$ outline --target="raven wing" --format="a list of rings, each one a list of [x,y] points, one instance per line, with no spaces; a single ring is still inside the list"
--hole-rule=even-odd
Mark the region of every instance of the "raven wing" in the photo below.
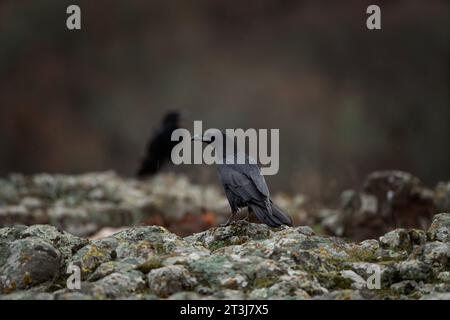
[[[263,175],[261,175],[260,169],[257,165],[253,164],[247,164],[246,167],[246,174],[253,182],[257,188],[265,197],[269,198],[270,196],[269,190]]]
[[[219,178],[226,192],[230,205],[237,203],[239,207],[246,206],[247,203],[254,203],[266,207],[269,201],[269,194],[267,186],[263,177],[262,177],[258,171],[258,175],[254,175],[254,170],[247,170],[250,165],[238,165],[234,164],[232,165],[229,164],[225,165],[218,165]]]
[[[243,175],[252,181],[257,190],[261,193],[261,195],[267,198],[270,198],[270,194],[266,182],[264,178],[261,174],[260,169],[256,164],[228,164],[228,167],[232,168],[235,171]]]

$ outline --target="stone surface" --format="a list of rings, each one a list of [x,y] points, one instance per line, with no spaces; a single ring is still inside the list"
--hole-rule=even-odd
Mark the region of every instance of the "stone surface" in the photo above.
[[[406,172],[398,171],[377,171],[368,175],[364,182],[361,193],[351,190],[344,191],[341,196],[341,207],[325,218],[326,225],[336,236],[344,236],[359,240],[380,236],[397,227],[426,229],[429,225],[432,217],[436,212],[436,207],[443,211],[450,210],[448,184],[441,183],[435,190],[427,187],[421,183],[420,179]]]
[[[189,272],[185,267],[176,265],[164,267],[152,270],[148,275],[148,281],[150,289],[156,294],[161,297],[168,297],[169,295],[187,290],[192,290],[197,283],[196,279]]]
[[[38,238],[31,237],[24,239],[16,239],[7,246],[8,256],[3,262],[0,268],[0,287],[4,293],[15,291],[17,289],[24,289],[47,281],[51,281],[57,278],[59,274],[61,256],[58,250],[53,247],[48,243]]]
[[[421,261],[415,260],[408,260],[400,262],[397,266],[399,275],[402,279],[407,280],[424,280],[431,279],[432,271],[430,265]]]
[[[137,181],[120,177],[113,172],[91,173],[76,176],[40,174],[29,176],[14,174],[5,179],[0,179],[0,226],[7,226],[19,224],[29,225],[42,224],[50,224],[75,235],[85,237],[93,234],[105,227],[117,227],[135,225],[144,222],[148,224],[167,224],[180,233],[191,234],[197,230],[188,230],[193,226],[207,228],[216,222],[208,216],[204,217],[204,208],[217,213],[222,213],[216,217],[223,217],[230,212],[224,196],[218,189],[212,186],[193,185],[184,177],[171,174],[159,175],[148,181]],[[191,226],[183,223],[184,219],[193,219],[197,222]]]
[[[450,242],[450,213],[441,213],[439,214],[434,216],[433,222],[432,223],[428,231],[428,234],[431,240],[433,240],[445,242]]]
[[[381,246],[393,249],[404,250],[409,250],[411,247],[411,240],[408,232],[404,229],[396,229],[379,238]]]
[[[224,227],[216,227],[218,222],[209,210],[213,208],[216,214],[224,210],[222,218],[226,219],[229,209],[223,209],[223,196],[203,186],[191,186],[187,181],[169,175],[145,182],[124,179],[110,173],[69,176],[38,175],[27,177],[18,174],[0,181],[0,299],[326,299],[448,299],[450,291],[450,268],[449,213],[434,215],[430,228],[416,226],[391,228],[371,239],[355,242],[347,238],[325,235],[323,225],[270,228],[265,225],[239,221]],[[347,225],[348,219],[363,222],[370,217],[382,217],[381,222],[393,212],[420,212],[429,204],[429,192],[414,177],[396,172],[384,173],[370,176],[367,188],[361,193],[350,191],[343,194],[344,216],[334,220],[327,217],[342,213],[341,209],[325,214],[315,221],[328,221],[337,234],[355,226],[365,231],[363,224]],[[151,222],[163,212],[161,223],[176,228],[188,221],[194,226],[201,222],[201,232],[188,232],[184,229],[185,236]],[[281,202],[291,208],[294,217],[305,216],[304,198],[285,196]],[[68,266],[80,269],[80,289],[67,289]],[[93,238],[86,237],[106,226],[117,227]]]
[[[309,227],[286,227],[272,230],[263,225],[240,221],[225,227],[218,227],[184,238],[178,236],[161,227],[155,226],[129,228],[101,239],[86,240],[44,225],[8,227],[0,229],[0,243],[1,299],[357,299],[432,299],[445,298],[450,289],[450,246],[447,242],[421,240],[411,244],[411,231],[396,229],[381,237],[380,241],[372,239],[357,243],[348,242],[339,238],[316,235]],[[67,289],[66,282],[69,276],[65,271],[70,264],[79,266],[81,271],[81,289]],[[374,275],[379,275],[379,282],[374,280]],[[367,284],[380,285],[379,289]]]

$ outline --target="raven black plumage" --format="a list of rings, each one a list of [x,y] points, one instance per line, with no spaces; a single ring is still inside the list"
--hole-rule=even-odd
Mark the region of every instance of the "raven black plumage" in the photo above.
[[[180,114],[177,112],[168,112],[164,118],[160,127],[156,130],[154,132],[147,146],[146,154],[142,161],[137,173],[137,177],[144,177],[153,175],[159,171],[162,165],[170,159],[172,148],[179,142],[175,141],[171,141],[171,136],[173,131],[179,128],[179,122]]]
[[[249,213],[254,212],[257,218],[262,222],[272,227],[278,227],[282,225],[292,226],[293,222],[291,217],[282,212],[280,208],[274,204],[270,198],[270,194],[267,185],[258,165],[246,154],[240,151],[236,147],[232,153],[227,155],[227,151],[221,154],[216,151],[216,156],[221,157],[222,161],[217,164],[218,176],[223,187],[231,208],[232,214],[225,225],[229,224],[237,212],[242,208],[247,207]],[[219,143],[210,135],[205,135],[202,137],[194,137],[193,140],[200,140],[207,143]],[[222,150],[226,150],[226,142],[231,143],[231,138],[222,133],[223,139],[219,142],[224,144]],[[237,159],[241,157],[245,158],[245,164],[237,163]]]

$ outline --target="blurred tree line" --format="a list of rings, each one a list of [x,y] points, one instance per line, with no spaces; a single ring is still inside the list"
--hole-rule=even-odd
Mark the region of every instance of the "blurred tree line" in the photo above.
[[[377,169],[402,169],[413,173],[429,183],[450,178],[449,35],[449,1],[437,0],[378,1],[382,11],[382,31],[366,30],[366,8],[372,2],[359,0],[339,1],[253,0],[242,2],[220,0],[178,1],[154,0],[75,1],[57,0],[23,1],[2,0],[0,7],[0,175],[12,172],[79,172],[113,169],[125,175],[133,175],[152,128],[156,126],[166,111],[175,109],[183,111],[188,128],[196,120],[203,120],[206,127],[231,128],[280,128],[280,173],[267,179],[273,189],[305,192],[322,197],[346,187],[358,185],[365,174]],[[77,3],[82,9],[82,31],[66,30],[66,6]],[[189,173],[199,181],[210,181],[214,174],[212,168],[196,167],[176,168]]]

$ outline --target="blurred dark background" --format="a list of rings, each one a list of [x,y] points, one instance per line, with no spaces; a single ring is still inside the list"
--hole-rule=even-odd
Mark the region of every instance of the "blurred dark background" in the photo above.
[[[167,110],[183,111],[186,125],[190,127],[193,120],[203,120],[205,128],[280,128],[280,170],[278,175],[267,178],[272,190],[302,192],[321,197],[347,187],[359,186],[364,176],[373,170],[399,169],[411,172],[428,184],[450,179],[449,51],[450,47],[449,1],[428,0],[380,1],[290,1],[252,0],[248,1],[204,0],[192,1],[118,1],[71,1],[54,0],[22,1],[0,1],[0,174],[47,172],[77,173],[112,169],[124,175],[133,175],[150,134]],[[79,4],[82,11],[82,31],[69,31],[66,27],[66,9],[69,4]],[[382,11],[382,31],[366,30],[366,9],[369,4],[379,4]],[[187,166],[176,169],[201,182],[216,180],[212,168]]]

